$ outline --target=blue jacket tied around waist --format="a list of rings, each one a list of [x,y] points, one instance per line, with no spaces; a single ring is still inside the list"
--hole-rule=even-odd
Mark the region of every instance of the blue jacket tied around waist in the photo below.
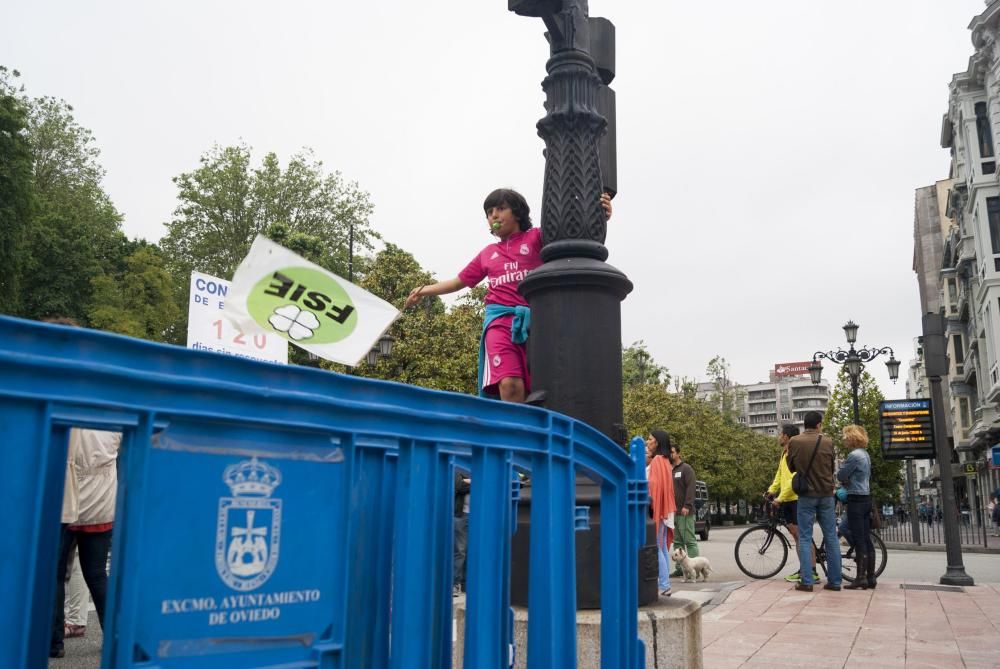
[[[486,304],[484,321],[480,344],[478,366],[478,392],[480,397],[490,397],[484,391],[482,385],[486,361],[485,336],[487,330],[492,322],[501,316],[513,315],[513,320],[511,326],[511,337],[514,344],[522,344],[526,342],[528,335],[530,323],[530,309],[525,306],[509,306],[494,304]]]

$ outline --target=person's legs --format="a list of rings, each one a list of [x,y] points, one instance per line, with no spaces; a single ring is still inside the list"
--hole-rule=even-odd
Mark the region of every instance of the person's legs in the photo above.
[[[686,552],[689,557],[697,557],[700,555],[695,528],[695,520],[696,522],[695,512],[691,512],[686,516],[681,515],[685,527],[684,546]]]
[[[875,588],[877,584],[875,573],[875,560],[876,558],[874,544],[871,538],[871,521],[873,508],[871,498],[866,505],[867,509],[863,517],[863,530],[865,539],[867,564],[866,565],[867,584],[869,588]]]
[[[848,585],[845,589],[867,589],[867,534],[864,521],[870,507],[867,503],[849,497],[846,506],[846,518],[849,531],[847,535],[853,551],[853,557],[856,567],[856,578],[853,584]]]
[[[819,498],[809,497],[799,497],[797,508],[797,522],[799,530],[799,541],[798,552],[800,565],[809,564],[811,556],[813,528],[816,516],[816,503]],[[811,586],[814,582],[810,569],[803,572],[800,571],[801,584]]]
[[[104,617],[107,586],[107,562],[111,544],[112,530],[104,532],[93,533],[81,532],[72,532],[76,537],[79,547],[80,560],[84,578],[91,593],[102,629],[104,629]]]
[[[516,344],[511,341],[510,318],[500,318],[493,322],[487,330],[483,339],[483,343],[485,347],[483,377],[482,381],[484,390],[490,394],[498,394],[503,401],[523,402],[531,388],[526,349],[525,344]]]
[[[657,532],[658,572],[658,582],[660,593],[669,593],[671,589],[670,582],[670,572],[669,553],[670,547],[667,540],[667,532],[665,528]]]
[[[828,585],[835,587],[840,587],[842,580],[840,545],[837,536],[835,509],[835,499],[832,495],[827,497],[814,498],[816,502],[816,515],[823,535],[826,552]]]
[[[527,396],[523,379],[515,377],[508,377],[500,380],[498,387],[501,400],[511,402],[523,402]]]
[[[65,619],[64,611],[66,574],[69,555],[73,546],[71,534],[68,530],[66,525],[62,525],[60,537],[56,579],[56,590],[50,641],[50,656],[61,656],[64,647]]]
[[[65,602],[65,627],[72,632],[71,636],[80,636],[87,623],[87,588],[83,578],[78,556],[75,549],[68,559],[69,566]]]
[[[454,550],[453,573],[453,585],[456,590],[465,590],[466,580],[465,575],[468,535],[468,516],[463,514],[462,517],[454,519]]]

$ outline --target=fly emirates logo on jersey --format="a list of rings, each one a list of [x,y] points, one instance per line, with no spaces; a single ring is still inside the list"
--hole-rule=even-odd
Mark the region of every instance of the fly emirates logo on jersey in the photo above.
[[[503,274],[498,276],[489,278],[490,286],[493,288],[511,283],[519,283],[530,273],[531,269],[520,269],[518,261],[503,262]]]

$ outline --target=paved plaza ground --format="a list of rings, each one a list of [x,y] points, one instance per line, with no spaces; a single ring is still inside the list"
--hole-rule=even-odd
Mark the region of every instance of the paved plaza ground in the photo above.
[[[1000,668],[1000,584],[980,584],[974,587],[942,590],[938,585],[903,582],[898,580],[881,580],[876,590],[831,592],[818,588],[812,593],[797,592],[788,582],[770,580],[752,582],[730,593],[724,603],[703,612],[703,648],[705,669],[767,667],[771,669],[790,667],[863,669],[868,668]]]
[[[904,588],[900,585],[935,587],[946,566],[945,552],[890,550],[885,574],[875,591],[831,592],[818,589],[812,594],[798,592],[780,577],[798,568],[794,554],[780,576],[764,581],[750,581],[736,566],[732,554],[736,539],[745,528],[717,528],[707,542],[698,542],[702,554],[710,558],[715,572],[710,583],[684,584],[680,578],[672,579],[673,597],[691,599],[703,604],[703,633],[704,669],[765,666],[775,669],[787,667],[825,668],[910,667],[1000,667],[1000,554],[965,553],[965,568],[978,584],[958,592]],[[97,669],[100,665],[101,634],[92,610],[86,638],[66,640],[67,658],[49,662],[52,669]]]

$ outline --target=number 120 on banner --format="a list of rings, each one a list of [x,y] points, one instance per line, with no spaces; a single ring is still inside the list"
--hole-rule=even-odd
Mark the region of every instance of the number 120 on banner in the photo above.
[[[288,343],[280,337],[261,332],[245,334],[222,315],[231,282],[198,272],[191,272],[187,348],[203,350],[259,360],[287,364],[288,354]]]

